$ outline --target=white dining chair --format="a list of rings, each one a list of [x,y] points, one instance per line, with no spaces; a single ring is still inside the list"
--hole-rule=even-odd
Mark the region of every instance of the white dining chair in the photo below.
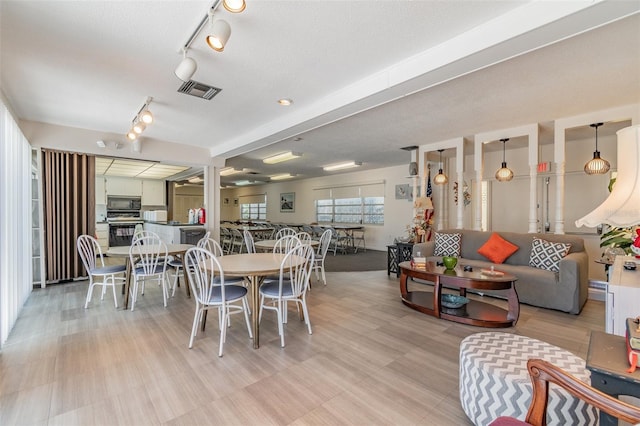
[[[179,279],[180,275],[183,275],[183,258],[174,256],[170,256],[167,262],[167,266],[173,270],[173,278],[170,282],[171,297],[175,296],[176,289],[179,285]],[[206,240],[210,238],[211,232],[207,231],[201,240],[203,239]]]
[[[296,236],[300,241],[303,244],[310,244],[312,237],[309,233],[303,231],[297,233]]]
[[[141,283],[141,294],[144,295],[146,280],[155,280],[162,286],[163,302],[165,308],[167,306],[168,288],[167,264],[168,252],[166,244],[157,236],[147,236],[138,238],[131,246],[129,251],[130,263],[132,265],[133,285],[131,291],[131,310],[134,310],[137,299],[138,289]]]
[[[222,357],[227,328],[231,326],[228,317],[233,313],[243,313],[249,336],[253,339],[253,335],[248,315],[247,288],[242,286],[225,283],[224,272],[217,258],[209,251],[200,247],[195,247],[188,250],[185,255],[185,265],[196,306],[189,344],[189,348],[193,347],[194,340],[197,334],[199,322],[203,320],[203,314],[210,309],[216,309],[218,313],[218,324],[220,332],[218,357]],[[235,303],[241,301],[241,306]]]
[[[314,262],[313,271],[314,269],[316,276],[318,280],[320,273],[322,277],[322,281],[325,285],[327,284],[325,270],[325,260],[332,238],[332,229],[326,229],[321,235]]]
[[[105,266],[103,255],[98,241],[93,237],[89,235],[80,235],[77,240],[77,249],[85,269],[89,278],[89,286],[84,307],[87,308],[92,296],[93,290],[95,286],[102,286],[101,299],[102,301],[107,287],[112,287],[115,307],[118,308],[118,304],[115,287],[125,283],[127,277],[118,275],[126,273],[126,265],[122,264],[116,265]],[[101,280],[97,281],[98,277]]]
[[[311,326],[306,301],[306,294],[314,261],[314,249],[309,245],[302,244],[287,253],[281,263],[278,281],[269,281],[260,286],[260,300],[259,321],[260,323],[264,309],[276,311],[281,347],[285,347],[284,330],[284,325],[287,321],[287,302],[295,302],[298,307],[302,309],[304,320],[308,328],[308,333],[312,334]],[[304,262],[295,262],[299,258],[303,258]]]
[[[251,232],[245,229],[243,232],[244,238],[244,242],[246,247],[247,253],[256,253],[256,251],[253,237]]]
[[[277,240],[285,236],[294,236],[298,233],[295,229],[287,227],[283,227],[278,230],[274,235],[273,239]]]

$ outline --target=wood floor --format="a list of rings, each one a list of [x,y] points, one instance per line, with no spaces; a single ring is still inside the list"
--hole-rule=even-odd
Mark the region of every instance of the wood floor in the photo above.
[[[143,425],[147,424],[286,425],[470,425],[460,406],[458,392],[458,352],[461,339],[485,329],[439,320],[409,309],[400,302],[398,280],[384,271],[328,273],[329,286],[315,284],[308,298],[313,336],[292,310],[286,329],[286,348],[280,348],[274,312],[266,312],[262,322],[259,349],[255,351],[240,316],[233,317],[222,359],[217,356],[218,332],[213,315],[191,350],[187,348],[194,309],[193,300],[186,298],[183,286],[164,309],[159,288],[151,287],[138,300],[135,312],[114,309],[112,297],[108,293],[102,303],[96,295],[85,311],[86,282],[52,286],[44,290],[34,290],[0,356],[0,425]],[[604,330],[604,303],[590,300],[581,315],[577,316],[523,305],[517,327],[502,330],[540,339],[586,358],[590,330]]]

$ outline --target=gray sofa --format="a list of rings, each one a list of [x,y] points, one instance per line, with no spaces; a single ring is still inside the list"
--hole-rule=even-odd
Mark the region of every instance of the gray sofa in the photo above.
[[[485,243],[493,232],[453,229],[437,231],[443,233],[462,233],[461,254],[457,268],[461,265],[469,265],[476,269],[489,267],[494,265],[496,269],[511,273],[517,277],[516,288],[520,302],[539,307],[553,309],[574,314],[579,314],[588,297],[588,256],[585,250],[583,238],[567,235],[503,232],[495,231],[503,238],[520,248],[502,264],[494,264],[476,251]],[[559,272],[554,272],[529,266],[532,241],[534,236],[551,242],[572,243],[569,253],[560,261]],[[413,246],[413,255],[419,252],[429,260],[436,261],[442,259],[434,256],[434,241],[424,243],[420,243]]]

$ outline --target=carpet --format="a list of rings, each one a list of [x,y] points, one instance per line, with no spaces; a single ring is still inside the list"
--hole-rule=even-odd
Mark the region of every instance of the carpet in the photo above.
[[[387,252],[368,249],[367,252],[360,250],[356,253],[341,254],[339,253],[334,256],[332,252],[327,253],[325,260],[325,271],[330,272],[343,272],[364,271],[387,270]]]

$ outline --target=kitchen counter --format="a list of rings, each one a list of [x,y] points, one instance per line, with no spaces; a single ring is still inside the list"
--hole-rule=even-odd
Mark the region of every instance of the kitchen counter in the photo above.
[[[151,224],[161,225],[168,226],[175,226],[184,227],[197,226],[204,227],[204,224],[191,224],[182,222],[168,221],[148,221],[148,220],[144,223]]]

